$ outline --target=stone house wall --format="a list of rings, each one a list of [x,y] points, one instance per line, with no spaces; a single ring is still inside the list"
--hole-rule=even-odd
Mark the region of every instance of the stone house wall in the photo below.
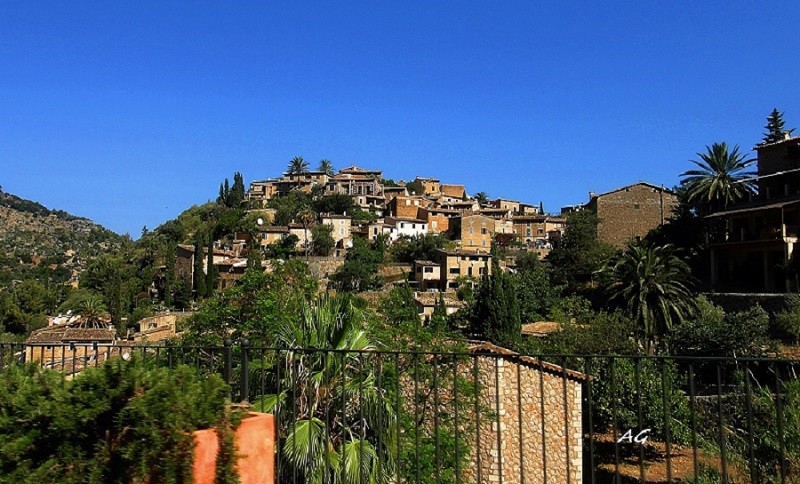
[[[611,244],[617,248],[624,248],[630,240],[639,237],[644,237],[651,230],[656,228],[672,217],[673,211],[678,204],[677,196],[670,191],[644,183],[640,183],[593,197],[586,207],[596,212],[599,219],[598,228],[598,239]]]
[[[480,424],[476,438],[471,443],[470,465],[463,471],[464,482],[539,483],[543,482],[580,483],[582,478],[582,427],[581,398],[582,382],[572,375],[561,374],[556,370],[545,370],[517,358],[478,357],[479,379],[481,387],[480,398],[482,412],[478,420]]]

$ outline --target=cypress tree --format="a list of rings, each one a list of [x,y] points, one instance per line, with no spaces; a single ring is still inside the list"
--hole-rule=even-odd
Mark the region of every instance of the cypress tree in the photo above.
[[[213,233],[209,235],[208,239],[207,256],[207,267],[206,272],[205,291],[207,296],[213,295],[214,290],[215,268],[213,261],[213,241],[214,243]]]
[[[206,284],[206,278],[203,269],[203,242],[202,244],[203,236],[198,234],[194,242],[194,286],[195,296],[197,299],[207,297]]]
[[[443,293],[439,292],[439,297],[435,303],[433,312],[431,318],[430,323],[432,328],[436,330],[443,330],[447,328],[447,316]]]
[[[175,288],[175,268],[176,260],[175,247],[169,246],[167,250],[166,259],[166,269],[164,291],[164,302],[168,309],[171,307],[173,302],[172,293]]]
[[[233,185],[230,191],[230,196],[229,205],[233,207],[237,206],[244,200],[245,194],[245,190],[243,176],[239,171],[234,174],[234,180]]]
[[[478,288],[475,300],[475,305],[471,311],[470,326],[473,333],[477,336],[499,344],[512,346],[519,341],[521,329],[520,311],[513,279],[507,274],[501,271],[497,262],[493,260],[492,267],[492,275],[484,277]]]

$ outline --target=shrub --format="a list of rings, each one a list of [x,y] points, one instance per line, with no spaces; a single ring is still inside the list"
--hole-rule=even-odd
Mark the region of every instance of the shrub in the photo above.
[[[659,360],[648,358],[634,359],[624,357],[597,360],[593,361],[591,389],[593,422],[597,431],[611,431],[616,423],[616,429],[621,435],[630,428],[635,434],[645,429],[651,429],[650,438],[665,441],[668,430],[670,441],[680,443],[686,443],[690,436],[689,426],[690,410],[686,396],[678,389],[678,375],[674,363],[668,360]],[[665,406],[668,411],[667,419],[664,413]],[[639,416],[640,408],[642,417],[640,422]],[[639,368],[637,381],[637,363]]]
[[[100,367],[88,369],[71,381],[67,381],[58,373],[35,366],[9,367],[2,372],[4,384],[0,390],[0,474],[6,482],[101,482],[105,483],[140,482],[178,483],[190,481],[193,446],[191,430],[214,426],[225,419],[227,387],[219,377],[200,378],[192,367],[180,366],[173,370],[151,367],[139,361],[132,362],[116,359]]]

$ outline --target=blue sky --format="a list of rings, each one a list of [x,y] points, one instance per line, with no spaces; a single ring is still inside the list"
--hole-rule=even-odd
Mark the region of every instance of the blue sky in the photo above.
[[[19,2],[4,2],[0,16],[0,183],[5,191],[92,219],[115,231],[138,237],[143,225],[151,229],[191,206],[215,198],[221,181],[239,170],[247,182],[279,175],[293,156],[302,155],[314,168],[322,157],[332,160],[336,168],[352,165],[383,169],[386,177],[408,179],[419,175],[467,185],[467,189],[544,205],[550,211],[586,201],[589,191],[602,192],[640,180],[672,186],[703,146],[723,140],[748,150],[761,138],[767,114],[775,107],[786,112],[787,127],[800,126],[800,38],[797,34],[800,3],[794,2],[570,2],[224,2]]]

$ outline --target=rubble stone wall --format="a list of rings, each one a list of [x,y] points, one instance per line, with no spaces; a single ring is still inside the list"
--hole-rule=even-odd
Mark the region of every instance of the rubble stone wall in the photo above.
[[[481,357],[478,362],[481,401],[478,434],[471,442],[470,465],[462,472],[465,482],[541,483],[545,482],[580,483],[582,478],[581,382],[528,365],[505,359]]]

